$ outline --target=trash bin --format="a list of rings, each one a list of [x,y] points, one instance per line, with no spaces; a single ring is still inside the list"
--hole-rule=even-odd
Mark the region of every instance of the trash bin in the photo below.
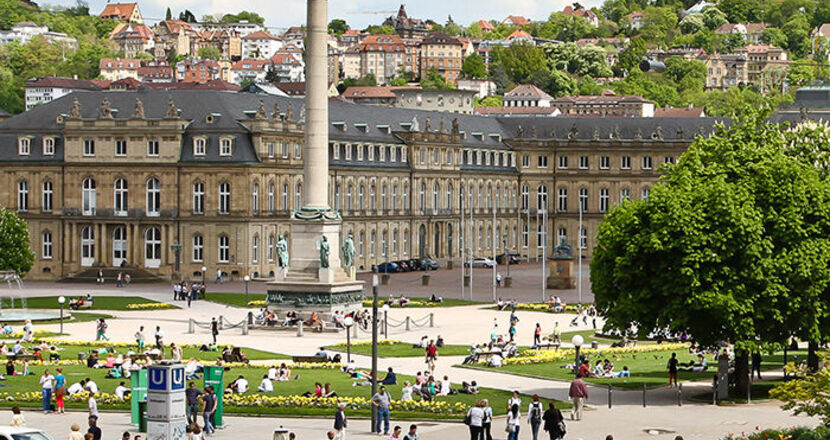
[[[274,430],[273,439],[274,440],[289,440],[289,435],[290,433],[288,429],[285,429],[281,427],[279,428]]]
[[[138,431],[143,433],[147,433],[147,404],[146,400],[138,402],[139,412],[139,416]]]
[[[596,341],[592,341],[591,346],[592,349],[597,349],[598,347],[598,342]]]

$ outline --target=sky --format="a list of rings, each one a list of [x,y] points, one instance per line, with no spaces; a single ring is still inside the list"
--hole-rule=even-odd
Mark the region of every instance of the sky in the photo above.
[[[501,21],[508,15],[521,15],[533,20],[545,20],[553,11],[558,11],[575,0],[416,0],[406,3],[406,10],[410,17],[432,20],[444,24],[450,14],[455,22],[466,26],[480,19],[493,19]],[[306,4],[305,0],[277,0],[241,2],[234,0],[138,0],[142,15],[151,23],[164,18],[167,7],[171,8],[174,16],[184,9],[190,9],[198,19],[207,14],[233,13],[244,9],[254,11],[265,17],[265,25],[274,28],[272,32],[280,29],[303,24],[305,20]],[[352,28],[363,28],[372,24],[380,24],[387,16],[396,14],[402,0],[329,0],[329,18],[344,18]],[[88,0],[91,13],[98,14],[104,7],[107,0]],[[40,4],[55,4],[72,5],[76,0],[41,0]],[[584,0],[579,3],[586,7],[598,6],[602,0]],[[128,0],[112,0],[124,2]]]

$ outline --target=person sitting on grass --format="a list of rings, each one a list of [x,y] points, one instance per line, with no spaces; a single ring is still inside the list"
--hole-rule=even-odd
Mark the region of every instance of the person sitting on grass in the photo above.
[[[412,396],[413,392],[413,387],[409,381],[405,381],[402,390],[402,394],[400,400],[403,401],[413,400]]]
[[[627,366],[623,366],[623,367],[622,371],[618,372],[614,377],[619,378],[630,378],[631,374]]]
[[[131,390],[127,388],[126,389],[125,382],[121,381],[117,387],[115,388],[114,393],[120,400],[124,400],[130,396]]]
[[[99,388],[96,382],[89,378],[86,378],[84,388],[92,394],[96,394],[99,392]]]
[[[113,367],[109,369],[105,378],[112,379],[118,379],[124,376],[123,375],[122,367],[114,365]]]
[[[271,380],[269,379],[268,374],[265,374],[262,380],[257,389],[258,392],[262,392],[269,393],[274,391],[273,384]]]
[[[67,388],[66,393],[69,395],[77,394],[84,391],[86,382],[82,380],[73,384]]]
[[[249,361],[245,355],[241,352],[241,348],[239,347],[235,347],[232,349],[231,356],[231,362],[244,363],[248,365]]]
[[[462,388],[457,392],[463,394],[469,394],[474,395],[479,393],[477,382],[475,381],[470,382],[462,381]]]
[[[443,302],[443,298],[439,296],[438,296],[433,293],[430,297],[429,302],[434,303],[441,303]]]
[[[683,365],[687,366],[684,368],[679,368],[678,371],[691,372],[705,372],[708,368],[707,361],[704,355],[702,353],[698,355],[698,361],[694,362],[690,362]]]
[[[323,393],[323,385],[319,382],[315,382],[315,389],[316,390],[303,393],[304,398],[305,397],[311,397],[318,398],[322,397]]]
[[[395,372],[394,374],[393,368],[389,367],[386,375],[384,378],[381,382],[382,385],[396,385],[397,383],[397,377]]]
[[[408,305],[411,301],[407,298],[406,298],[404,294],[401,294],[398,300],[399,305],[403,307],[404,306]]]
[[[336,392],[332,389],[332,387],[330,383],[325,383],[323,390],[322,397],[326,398],[337,397],[337,396]]]
[[[291,370],[287,367],[285,363],[282,363],[280,367],[278,379],[276,380],[281,381],[287,381],[291,380]]]

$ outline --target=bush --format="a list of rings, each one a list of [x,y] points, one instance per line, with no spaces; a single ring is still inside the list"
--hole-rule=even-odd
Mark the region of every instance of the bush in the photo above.
[[[722,440],[772,440],[776,439],[781,440],[825,440],[830,439],[830,427],[824,426],[819,426],[814,429],[803,427],[792,428],[783,430],[766,430],[755,433],[743,433],[739,435],[729,435]]]

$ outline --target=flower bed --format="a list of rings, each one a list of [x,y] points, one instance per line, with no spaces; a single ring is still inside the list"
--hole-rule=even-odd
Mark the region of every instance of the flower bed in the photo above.
[[[131,303],[126,305],[126,309],[131,310],[159,310],[172,309],[179,308],[175,306],[168,303]]]
[[[549,313],[576,313],[578,309],[578,305],[566,305],[563,311],[553,311],[553,307],[546,303],[518,303],[513,307],[518,311],[533,311]],[[508,308],[504,310],[511,310]]]
[[[356,341],[351,341],[351,347],[360,346],[372,346],[372,340],[358,340]],[[403,343],[403,341],[391,339],[382,339],[378,341],[378,345],[393,345]],[[332,345],[332,347],[341,347],[345,348],[348,344],[346,342],[342,342],[337,344]]]
[[[22,331],[14,331],[14,332],[0,336],[5,339],[21,339],[26,334]],[[36,335],[50,334],[51,332],[45,329],[35,329],[33,333],[36,338],[38,336]]]
[[[253,307],[264,307],[268,304],[266,300],[255,300],[253,301],[249,301],[246,306]]]
[[[811,440],[826,439],[830,438],[830,427],[819,426],[813,429],[802,427],[797,427],[781,430],[766,430],[754,433],[741,433],[740,435],[730,434],[722,440]]]
[[[508,358],[503,361],[503,365],[523,365],[530,364],[549,363],[574,359],[575,353],[574,349],[569,348],[555,351],[549,350],[529,350],[516,357]],[[647,353],[665,351],[684,349],[689,345],[685,343],[668,343],[666,344],[660,344],[629,347],[601,348],[582,348],[579,352],[587,356],[598,356]],[[480,364],[486,364],[488,361],[481,361]]]

